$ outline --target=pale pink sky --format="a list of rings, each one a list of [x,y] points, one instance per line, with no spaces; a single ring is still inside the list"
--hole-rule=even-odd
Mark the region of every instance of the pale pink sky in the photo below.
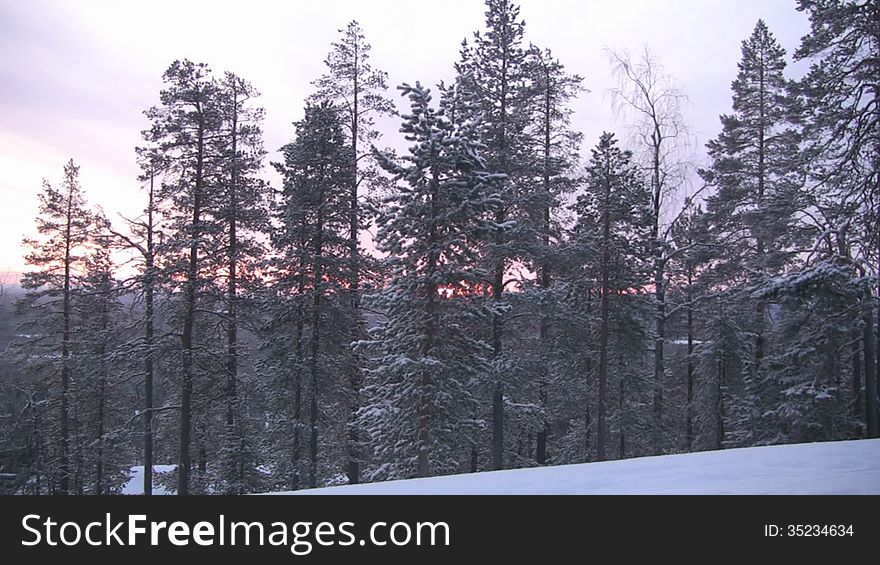
[[[278,159],[277,149],[292,137],[292,122],[300,117],[304,99],[312,90],[309,82],[324,72],[323,60],[341,28],[354,18],[360,22],[372,47],[372,64],[389,72],[390,86],[417,80],[427,85],[452,78],[461,40],[484,26],[482,0],[446,0],[437,3],[396,0],[248,1],[98,1],[0,0],[0,167],[0,276],[24,269],[20,241],[25,234],[32,234],[42,178],[58,184],[64,163],[71,157],[81,165],[81,180],[89,202],[101,204],[112,219],[120,212],[131,216],[143,207],[133,150],[147,124],[142,111],[157,102],[162,73],[174,59],[185,58],[210,64],[215,71],[231,70],[253,83],[263,94],[259,102],[266,108],[265,141],[270,160]],[[691,99],[688,117],[698,141],[698,159],[704,143],[719,131],[718,114],[730,111],[730,82],[734,79],[742,40],[749,36],[757,19],[763,18],[790,56],[808,27],[806,17],[795,10],[795,0],[521,0],[527,41],[549,48],[591,90],[574,103],[576,128],[585,133],[585,155],[603,130],[623,132],[606,91],[614,84],[603,47],[634,51],[648,46]],[[401,146],[395,123],[381,123],[385,145]]]

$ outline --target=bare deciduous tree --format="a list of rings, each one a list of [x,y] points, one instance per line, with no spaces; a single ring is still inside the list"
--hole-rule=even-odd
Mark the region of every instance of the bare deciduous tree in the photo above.
[[[662,451],[663,435],[662,415],[664,375],[666,371],[664,355],[666,336],[666,267],[669,260],[668,229],[664,229],[674,196],[686,183],[690,167],[689,150],[692,146],[685,116],[686,95],[678,88],[675,80],[664,72],[659,62],[646,47],[636,61],[625,51],[607,50],[618,85],[611,90],[613,105],[616,111],[629,121],[636,157],[643,169],[651,190],[651,230],[653,265],[653,280],[655,304],[654,323],[654,385],[653,408],[655,435],[655,450]]]

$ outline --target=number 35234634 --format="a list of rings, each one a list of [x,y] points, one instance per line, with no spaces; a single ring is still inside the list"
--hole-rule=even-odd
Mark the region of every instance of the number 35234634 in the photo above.
[[[836,524],[764,524],[764,533],[765,537],[850,537],[854,536],[854,530],[852,525]]]

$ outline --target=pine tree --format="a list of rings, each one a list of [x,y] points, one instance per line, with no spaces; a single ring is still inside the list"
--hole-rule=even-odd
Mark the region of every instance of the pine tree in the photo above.
[[[694,451],[701,439],[703,444],[707,443],[705,431],[716,423],[705,415],[716,412],[711,407],[707,408],[705,399],[711,395],[706,383],[711,382],[711,370],[705,376],[700,370],[699,358],[702,350],[712,342],[703,338],[706,331],[704,321],[712,316],[705,309],[705,302],[710,296],[702,275],[713,255],[710,236],[707,232],[706,215],[701,205],[694,204],[693,199],[689,198],[684,201],[682,211],[670,225],[668,240],[668,268],[670,299],[676,306],[666,311],[667,320],[676,321],[681,329],[683,316],[683,332],[685,337],[684,368],[684,431],[682,444],[686,452]]]
[[[550,307],[555,299],[553,271],[558,270],[561,257],[558,247],[562,234],[559,217],[563,199],[574,192],[580,181],[575,172],[579,160],[578,149],[583,136],[571,129],[571,102],[581,90],[582,77],[568,74],[563,66],[548,49],[542,50],[532,46],[529,52],[529,61],[533,98],[533,112],[530,135],[535,144],[533,151],[537,158],[537,164],[531,174],[531,186],[524,197],[524,210],[529,222],[524,223],[525,259],[536,274],[534,293],[526,292],[527,296],[536,302],[539,313],[537,351],[534,357],[534,368],[538,374],[538,403],[543,413],[543,421],[536,435],[535,462],[542,465],[548,462],[548,443],[550,439],[552,415],[548,390],[555,375],[550,371],[559,354],[553,344]]]
[[[167,179],[157,196],[159,201],[166,205],[170,236],[160,251],[166,267],[165,280],[182,283],[180,296],[183,312],[179,316],[181,344],[180,357],[180,432],[179,440],[178,495],[189,495],[192,460],[193,420],[193,387],[198,371],[198,341],[197,329],[198,305],[204,293],[205,275],[203,271],[204,258],[212,253],[211,238],[218,231],[216,223],[211,221],[209,211],[218,209],[218,197],[216,188],[217,160],[216,146],[222,122],[217,96],[218,88],[207,65],[184,60],[173,62],[163,75],[165,89],[160,92],[160,105],[145,112],[153,126],[142,134],[151,149],[164,160]]]
[[[300,301],[296,315],[298,360],[304,370],[297,371],[297,380],[306,375],[309,401],[309,487],[318,486],[319,440],[319,426],[325,418],[319,414],[325,399],[342,384],[333,381],[334,375],[340,373],[345,365],[339,361],[345,357],[338,339],[346,334],[343,320],[339,318],[339,312],[345,308],[340,298],[344,295],[344,281],[350,281],[348,204],[350,196],[350,175],[351,149],[345,137],[338,111],[331,103],[323,102],[318,105],[307,105],[304,119],[296,124],[297,134],[296,140],[282,148],[285,162],[274,165],[283,177],[284,183],[276,214],[282,222],[282,231],[274,241],[284,260],[278,266],[298,283],[296,300]],[[303,350],[303,331],[307,328],[310,333],[307,352]],[[302,398],[302,381],[297,386],[296,397]],[[294,421],[300,418],[298,404],[293,413]],[[324,445],[332,445],[331,437],[325,437]],[[297,457],[298,445],[294,445],[293,459]]]
[[[629,295],[638,292],[645,285],[648,234],[644,231],[649,227],[649,194],[633,161],[632,153],[619,148],[613,134],[603,133],[598,144],[591,152],[584,191],[578,198],[575,208],[578,218],[574,237],[586,270],[585,277],[595,282],[595,288],[599,297],[598,395],[597,402],[597,456],[600,461],[606,459],[608,438],[608,385],[614,353],[622,351],[622,346],[611,348],[612,333],[620,333],[638,326],[628,312]],[[627,371],[618,363],[618,375],[624,385],[623,376]],[[619,393],[619,405],[623,407],[625,393],[622,389]],[[630,324],[625,324],[623,317],[629,317]]]
[[[505,280],[511,261],[519,256],[517,233],[512,233],[522,211],[521,201],[524,189],[522,178],[529,173],[534,146],[528,133],[531,97],[527,50],[523,45],[525,23],[519,19],[519,7],[508,0],[486,0],[486,31],[475,33],[473,45],[464,44],[461,61],[456,65],[460,85],[469,90],[463,93],[462,99],[470,102],[469,109],[458,109],[459,120],[465,121],[481,115],[480,139],[484,146],[483,152],[489,169],[506,177],[499,189],[502,204],[494,210],[493,221],[499,228],[486,250],[486,260],[491,277],[492,307],[491,343],[495,376],[492,394],[492,469],[502,469],[505,465],[505,380],[516,372],[512,357],[504,354],[504,319],[510,308],[505,296],[510,281]]]
[[[370,46],[359,23],[352,20],[342,33],[340,41],[332,44],[332,49],[325,62],[329,72],[314,82],[318,90],[313,97],[313,102],[328,101],[335,108],[345,129],[350,148],[349,211],[349,288],[351,315],[351,342],[357,341],[364,336],[364,323],[361,308],[361,278],[369,269],[368,261],[360,249],[359,234],[370,221],[361,202],[364,189],[382,186],[383,180],[373,161],[368,145],[378,140],[379,134],[374,125],[375,116],[395,115],[393,103],[383,94],[387,89],[387,74],[372,67],[370,60]],[[350,361],[348,372],[348,421],[349,436],[346,442],[346,471],[349,483],[356,484],[360,479],[359,434],[354,422],[360,404],[361,362],[355,354]]]
[[[308,268],[306,253],[306,225],[302,209],[287,205],[290,191],[283,188],[273,199],[272,215],[275,224],[283,227],[270,234],[274,256],[270,258],[267,273],[272,277],[264,296],[265,322],[260,329],[263,340],[261,346],[262,356],[259,362],[259,373],[265,377],[265,396],[271,410],[265,442],[275,486],[295,490],[301,488],[303,472],[301,454],[303,427],[303,395],[306,376],[306,354],[305,350]],[[285,165],[272,163],[276,169]]]
[[[122,321],[121,288],[113,276],[110,241],[103,234],[95,243],[93,250],[86,259],[86,271],[79,286],[75,291],[74,315],[76,322],[76,374],[74,395],[77,399],[75,413],[78,458],[81,462],[79,488],[80,492],[98,495],[116,494],[128,479],[129,463],[132,452],[129,446],[126,421],[132,400],[125,382],[126,372],[119,368],[124,367],[126,334]]]
[[[387,318],[371,335],[371,339],[360,346],[375,354],[370,383],[365,389],[369,403],[360,410],[360,417],[373,445],[374,478],[421,477],[463,469],[471,450],[469,428],[473,428],[477,399],[472,392],[481,385],[488,369],[486,344],[468,330],[472,318],[484,315],[478,291],[485,278],[475,251],[494,227],[485,217],[500,203],[494,189],[500,177],[488,173],[477,142],[475,123],[453,124],[445,113],[452,97],[443,97],[439,110],[431,106],[430,91],[418,85],[400,87],[411,103],[411,114],[405,115],[401,130],[411,145],[408,155],[399,161],[386,154],[376,153],[381,165],[404,185],[386,198],[379,217],[378,249],[387,254],[393,280],[372,299]]]
[[[75,398],[72,391],[74,333],[73,306],[74,292],[86,270],[85,261],[94,228],[94,217],[87,208],[79,180],[79,167],[71,160],[64,166],[64,180],[60,189],[54,188],[48,181],[44,181],[36,222],[39,239],[25,239],[24,244],[29,250],[25,258],[27,264],[35,269],[22,275],[21,286],[29,292],[17,306],[20,311],[28,310],[27,328],[21,333],[37,336],[31,344],[22,344],[23,360],[34,359],[30,369],[53,380],[57,379],[58,386],[36,392],[44,401],[58,406],[57,428],[43,429],[38,433],[45,439],[47,435],[56,442],[54,461],[46,464],[52,474],[47,478],[49,491],[64,494],[72,494],[75,487],[73,483],[77,470],[72,459],[72,436],[71,421]],[[40,424],[34,423],[35,429],[50,423],[44,420]]]
[[[717,189],[706,201],[712,228],[723,242],[715,267],[726,271],[726,286],[741,290],[734,297],[750,304],[754,311],[746,327],[752,336],[743,376],[746,394],[740,418],[746,428],[739,431],[741,439],[748,443],[758,427],[763,402],[762,385],[769,377],[765,360],[768,354],[768,323],[767,304],[764,299],[752,300],[747,294],[782,272],[794,256],[793,248],[799,236],[795,220],[797,211],[803,208],[803,200],[797,170],[799,154],[797,133],[792,124],[794,105],[789,82],[784,78],[785,54],[763,21],[759,20],[750,38],[743,43],[738,76],[732,85],[734,114],[721,116],[722,132],[708,144],[711,168],[700,172],[706,182]]]
[[[155,181],[162,163],[159,157],[146,151],[139,151],[140,163],[143,172],[140,179],[146,183],[147,203],[141,216],[133,220],[126,220],[129,234],[118,231],[108,224],[106,229],[116,240],[119,247],[136,253],[140,262],[139,272],[133,277],[134,299],[143,301],[143,338],[133,338],[126,346],[134,357],[139,357],[143,367],[143,404],[141,412],[143,416],[143,436],[142,459],[144,467],[143,494],[148,497],[153,494],[154,438],[155,393],[154,386],[156,381],[157,355],[159,346],[156,334],[157,319],[156,304],[160,281],[157,266],[157,244],[162,234],[159,228]]]
[[[246,411],[240,403],[238,384],[240,380],[239,366],[242,355],[239,328],[248,313],[254,313],[250,298],[258,289],[259,278],[256,271],[262,254],[262,245],[258,238],[266,230],[267,219],[265,183],[258,177],[265,154],[260,126],[264,110],[250,106],[252,102],[259,94],[248,82],[228,71],[219,85],[218,97],[225,135],[222,139],[223,170],[219,182],[222,192],[216,217],[223,227],[222,241],[226,251],[223,264],[218,267],[226,274],[225,297],[226,371],[225,395],[226,399],[225,444],[220,458],[223,465],[220,479],[226,492],[239,494],[253,489],[257,480],[256,465],[246,424]]]
[[[874,0],[799,0],[797,9],[808,14],[812,30],[802,40],[794,58],[798,60],[808,59],[813,62],[810,71],[799,85],[807,100],[808,113],[805,138],[809,140],[807,151],[820,209],[829,210],[831,233],[843,233],[848,248],[841,256],[850,256],[857,264],[853,278],[874,275],[877,297],[867,291],[862,298],[862,343],[865,385],[865,419],[868,437],[878,437],[880,430],[878,423],[877,373],[880,351],[877,340],[874,311],[880,316],[876,303],[880,298],[880,285],[876,281],[880,266],[880,157],[880,87],[876,78],[880,73],[880,32],[876,23],[880,18],[880,5]]]

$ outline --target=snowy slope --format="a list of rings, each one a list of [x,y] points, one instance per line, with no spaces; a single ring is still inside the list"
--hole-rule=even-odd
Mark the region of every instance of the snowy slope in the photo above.
[[[618,461],[458,475],[297,491],[296,494],[361,494],[366,495],[405,494],[880,494],[880,439],[749,448],[642,458]]]

